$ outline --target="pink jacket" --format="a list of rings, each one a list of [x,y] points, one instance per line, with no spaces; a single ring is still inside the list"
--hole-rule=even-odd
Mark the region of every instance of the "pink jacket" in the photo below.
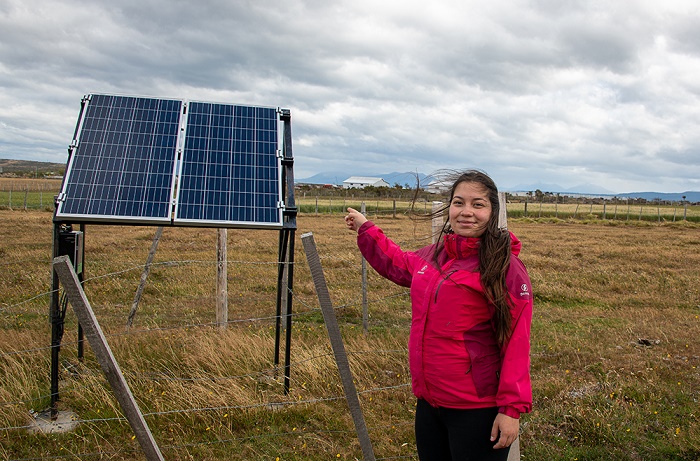
[[[416,397],[423,399],[433,406],[461,409],[499,407],[499,412],[515,418],[532,410],[532,394],[530,376],[530,331],[532,315],[532,293],[530,280],[524,265],[517,256],[521,247],[520,241],[511,233],[512,253],[506,283],[512,302],[512,336],[502,349],[498,346],[491,320],[495,308],[485,298],[480,281],[478,255],[479,239],[462,237],[454,234],[446,235],[438,267],[433,258],[435,244],[413,252],[405,252],[385,235],[379,227],[368,221],[358,230],[358,245],[364,257],[378,273],[401,286],[410,287],[412,306],[412,320],[408,348],[413,391]]]

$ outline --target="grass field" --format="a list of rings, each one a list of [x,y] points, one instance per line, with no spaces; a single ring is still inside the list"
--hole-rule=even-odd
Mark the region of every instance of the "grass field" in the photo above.
[[[290,393],[285,396],[280,371],[273,368],[278,233],[271,230],[228,230],[229,326],[224,332],[215,326],[216,230],[166,227],[133,327],[126,332],[125,324],[154,232],[153,227],[86,225],[85,290],[124,374],[166,459],[354,460],[362,458],[299,237],[313,232],[340,325],[377,459],[416,459],[412,427],[414,400],[411,394],[405,353],[411,308],[406,291],[369,272],[369,331],[362,328],[360,259],[352,233],[344,229],[341,215],[314,212],[299,214],[296,250]],[[533,219],[509,219],[510,228],[523,240],[522,258],[530,271],[536,298],[531,343],[534,410],[522,419],[521,456],[527,460],[700,460],[700,369],[700,226],[687,222],[670,222]],[[61,353],[60,409],[74,411],[80,421],[75,432],[59,434],[29,433],[30,411],[41,411],[49,405],[50,326],[47,320],[51,271],[51,212],[0,210],[0,460],[87,459],[145,460],[88,346],[84,361],[77,360],[75,315],[68,311]],[[429,243],[430,221],[379,213],[371,217],[408,250]]]

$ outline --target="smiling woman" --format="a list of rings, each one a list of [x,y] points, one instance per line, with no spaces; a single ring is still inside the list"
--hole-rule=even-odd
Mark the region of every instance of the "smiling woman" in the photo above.
[[[413,392],[417,399],[415,428],[418,453],[421,460],[451,460],[466,459],[470,456],[483,460],[507,460],[511,445],[519,434],[519,416],[532,410],[532,395],[529,371],[529,347],[532,312],[532,292],[527,271],[518,258],[521,242],[506,230],[498,227],[499,205],[497,188],[489,176],[480,171],[470,170],[459,175],[451,187],[448,206],[441,209],[449,215],[437,243],[412,252],[406,252],[384,235],[383,231],[353,208],[349,208],[345,221],[347,228],[358,232],[358,245],[363,255],[379,274],[397,284],[411,289],[412,321],[408,348]]]

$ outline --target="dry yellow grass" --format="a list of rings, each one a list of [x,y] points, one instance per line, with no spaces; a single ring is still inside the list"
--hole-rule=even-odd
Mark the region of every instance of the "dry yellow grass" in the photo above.
[[[289,396],[283,393],[281,373],[272,366],[277,265],[277,231],[229,230],[229,327],[224,333],[211,325],[214,321],[216,230],[166,227],[133,328],[125,333],[126,320],[155,229],[151,227],[90,225],[86,227],[86,292],[115,354],[167,459],[353,459],[361,455],[343,394],[298,235],[313,232],[341,327],[377,458],[412,457],[415,453],[412,431],[413,399],[410,392],[405,350],[411,307],[405,291],[369,271],[370,330],[363,333],[360,282],[360,259],[351,233],[343,228],[342,215],[301,215],[298,220],[294,293],[294,329],[292,335],[292,378]],[[535,405],[533,413],[523,418],[522,459],[656,459],[695,460],[700,456],[697,397],[700,390],[700,319],[700,235],[697,224],[609,225],[511,220],[511,228],[524,242],[522,257],[529,269],[536,296],[532,343],[532,365]],[[29,410],[47,406],[50,332],[47,320],[52,228],[50,213],[0,210],[1,264],[0,303],[0,460],[98,453],[109,459],[143,459],[126,423],[109,419],[121,414],[88,346],[84,364],[75,359],[76,323],[69,311],[62,351],[61,406],[76,411],[83,421],[75,433],[49,436],[29,435],[22,429],[7,429],[26,425]],[[430,223],[400,216],[375,218],[387,233],[410,250],[427,244]]]

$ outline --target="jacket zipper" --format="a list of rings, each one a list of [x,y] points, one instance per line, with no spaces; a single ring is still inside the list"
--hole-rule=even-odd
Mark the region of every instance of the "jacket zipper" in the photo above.
[[[457,272],[457,270],[453,270],[449,272],[448,272],[439,283],[435,291],[434,299],[433,302],[435,303],[437,302],[438,294],[441,288],[443,283],[447,280],[448,280],[451,275]]]

